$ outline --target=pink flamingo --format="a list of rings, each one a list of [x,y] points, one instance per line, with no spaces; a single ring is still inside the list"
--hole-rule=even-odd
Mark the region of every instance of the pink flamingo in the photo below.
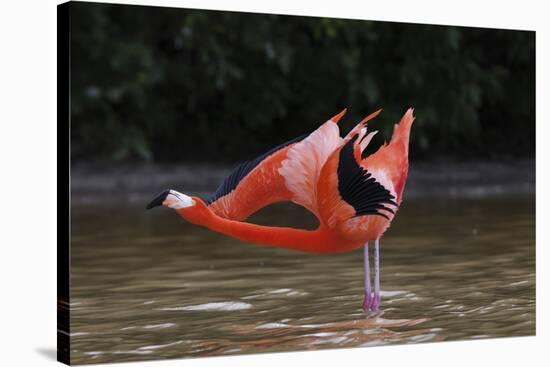
[[[183,218],[192,223],[246,242],[308,252],[331,253],[350,251],[360,247],[364,247],[365,286],[363,306],[364,311],[378,311],[381,302],[380,291],[380,239],[391,223],[401,203],[408,172],[408,151],[410,131],[414,119],[413,110],[409,109],[395,126],[391,141],[364,159],[361,155],[377,131],[367,133],[366,123],[378,115],[381,110],[375,112],[366,117],[342,139],[337,123],[346,112],[345,110],[330,119],[309,135],[289,141],[252,160],[242,163],[226,178],[214,194],[206,202],[195,196],[189,196],[173,190],[165,190],[152,200],[147,209],[161,205],[174,209]],[[279,201],[291,201],[311,211],[319,220],[319,228],[312,230],[265,226],[244,222],[250,215],[264,207]],[[369,241],[374,241],[374,293],[371,287],[369,252]]]

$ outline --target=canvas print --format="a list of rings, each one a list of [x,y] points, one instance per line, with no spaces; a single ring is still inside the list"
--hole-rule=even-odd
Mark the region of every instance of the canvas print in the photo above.
[[[535,31],[525,31],[158,7],[71,2],[58,6],[59,216],[58,272],[58,360],[68,364],[81,364],[390,345],[535,335]]]

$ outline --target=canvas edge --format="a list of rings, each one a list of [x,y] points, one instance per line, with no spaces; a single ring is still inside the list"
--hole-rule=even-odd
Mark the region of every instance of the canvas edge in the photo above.
[[[57,140],[57,238],[57,360],[70,366],[70,151],[69,147],[70,139],[70,2],[57,5]]]

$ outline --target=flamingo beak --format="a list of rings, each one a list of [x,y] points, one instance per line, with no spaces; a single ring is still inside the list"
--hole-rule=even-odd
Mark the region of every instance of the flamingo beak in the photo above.
[[[166,189],[168,190],[165,190],[156,196],[146,207],[146,209],[151,209],[155,207],[163,205],[163,203],[170,192],[170,190]]]

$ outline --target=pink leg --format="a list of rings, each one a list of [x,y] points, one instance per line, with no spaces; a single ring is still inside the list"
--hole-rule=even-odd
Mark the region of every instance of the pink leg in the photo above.
[[[371,310],[371,306],[374,300],[374,296],[371,291],[370,273],[369,254],[368,241],[364,246],[364,285],[365,289],[364,290],[364,294],[363,309],[365,313]]]
[[[380,278],[379,255],[379,240],[375,240],[374,263],[374,270],[375,276],[374,285],[375,289],[373,299],[371,306],[371,310],[375,312],[379,311],[379,307],[381,303],[380,286]]]

